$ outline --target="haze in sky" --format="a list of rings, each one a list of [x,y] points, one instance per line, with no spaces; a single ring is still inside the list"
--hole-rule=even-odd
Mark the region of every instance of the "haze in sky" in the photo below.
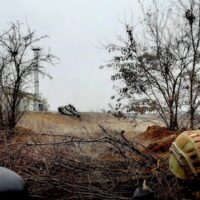
[[[47,98],[50,105],[50,110],[57,110],[57,106],[65,105],[69,103],[73,104],[78,110],[85,111],[99,111],[103,108],[107,108],[110,98],[115,92],[113,89],[113,83],[110,79],[111,71],[107,70],[100,70],[99,66],[105,63],[110,59],[106,51],[96,47],[101,47],[100,41],[106,44],[112,41],[116,41],[116,35],[123,34],[123,27],[119,21],[125,18],[130,19],[131,8],[137,21],[138,15],[138,4],[136,0],[7,0],[1,2],[0,13],[1,13],[0,24],[0,31],[6,29],[9,22],[15,22],[18,20],[24,23],[28,22],[31,29],[36,30],[38,35],[43,35],[47,34],[50,38],[45,40],[41,45],[45,47],[50,47],[53,54],[57,56],[60,60],[56,66],[46,69],[53,77],[52,81],[47,78],[40,77],[40,91],[43,96]]]

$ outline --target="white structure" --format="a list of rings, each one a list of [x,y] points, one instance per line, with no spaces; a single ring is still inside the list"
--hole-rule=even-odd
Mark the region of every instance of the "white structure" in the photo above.
[[[22,98],[20,104],[20,110],[24,111],[35,111],[35,105],[35,101],[37,101],[38,109],[36,111],[47,111],[49,106],[47,100],[41,97],[42,96],[37,96],[37,99],[35,95],[36,94],[34,94],[27,92],[23,92],[22,94]],[[8,102],[7,98],[11,99],[12,92],[12,88],[10,88],[6,87],[5,89],[4,87],[4,93],[0,87],[0,96],[1,108],[4,110],[6,110],[8,106]],[[4,94],[6,91],[7,95],[5,96]]]

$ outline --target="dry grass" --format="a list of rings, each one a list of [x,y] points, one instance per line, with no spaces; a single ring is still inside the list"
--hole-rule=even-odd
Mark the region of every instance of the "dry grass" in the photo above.
[[[142,118],[134,119],[119,119],[111,115],[102,113],[81,113],[81,117],[80,119],[73,117],[62,115],[58,113],[43,112],[37,113],[32,112],[25,115],[21,120],[18,125],[18,126],[30,129],[36,132],[42,132],[61,133],[84,138],[95,138],[101,136],[101,130],[98,125],[104,126],[107,130],[112,131],[116,130],[120,132],[121,131],[125,131],[128,138],[131,139],[137,134],[145,131],[147,127],[152,125],[159,124],[157,125],[163,124],[157,119],[140,119]]]
[[[146,149],[142,145],[129,141],[118,132],[104,132],[105,138],[94,141],[77,138],[72,138],[66,135],[36,134],[32,131],[20,129],[6,141],[3,136],[0,143],[0,151],[1,155],[0,164],[14,170],[23,177],[28,187],[29,192],[33,199],[116,199],[131,200],[136,187],[141,186],[143,179],[147,179],[148,185],[155,191],[156,199],[160,199],[164,200],[171,199],[178,200],[182,197],[181,188],[174,177],[169,172],[166,163],[166,159],[164,159],[161,165],[157,165],[157,159]],[[90,145],[96,148],[98,152],[97,146],[105,151],[96,157],[92,157],[87,149]],[[2,136],[7,133],[2,131]]]
[[[174,132],[169,134],[166,128],[157,126],[160,122],[155,119],[145,119],[139,118],[134,120],[122,119],[118,119],[110,115],[93,113],[83,113],[81,119],[66,116],[55,113],[29,113],[22,119],[18,125],[18,129],[14,136],[6,140],[2,139],[0,142],[0,151],[1,155],[0,164],[16,171],[25,179],[32,197],[35,199],[125,199],[132,199],[134,189],[141,184],[144,178],[147,180],[151,188],[155,191],[156,199],[172,199],[176,200],[181,199],[183,195],[181,186],[168,170],[168,148],[175,136]],[[150,125],[154,125],[142,134],[139,134]],[[98,125],[101,124],[109,134],[108,134]],[[160,153],[164,154],[161,158]]]
[[[148,126],[162,123],[156,118],[145,118],[139,117],[136,119],[119,119],[109,114],[101,113],[81,113],[81,117],[80,119],[73,117],[62,115],[58,113],[42,112],[32,112],[25,115],[17,126],[33,130],[34,134],[30,134],[30,133],[19,136],[16,140],[26,141],[31,142],[38,142],[51,141],[56,138],[51,138],[51,136],[36,136],[36,133],[47,133],[55,135],[62,135],[57,139],[62,141],[65,136],[68,136],[85,139],[94,139],[102,137],[102,131],[99,125],[102,125],[107,130],[112,133],[124,131],[124,134],[127,139],[132,140],[140,133],[144,132]],[[88,144],[81,148],[81,155],[87,155],[93,158],[99,158],[107,159],[107,158],[111,159],[110,152],[105,152],[108,150],[104,148],[103,149],[101,144]]]

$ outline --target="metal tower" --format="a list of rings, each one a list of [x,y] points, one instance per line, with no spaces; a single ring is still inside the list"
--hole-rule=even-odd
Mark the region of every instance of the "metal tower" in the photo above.
[[[34,50],[35,57],[36,63],[35,61],[34,72],[34,91],[35,89],[34,94],[34,105],[33,110],[35,111],[39,111],[39,101],[38,103],[39,95],[39,70],[38,72],[39,66],[39,54],[41,49],[37,47],[38,48],[32,48],[33,52]]]

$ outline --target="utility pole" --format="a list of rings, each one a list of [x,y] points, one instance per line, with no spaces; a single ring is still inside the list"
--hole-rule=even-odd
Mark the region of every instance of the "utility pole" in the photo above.
[[[36,48],[32,48],[32,50],[33,50],[36,62],[35,61],[34,77],[34,91],[35,89],[34,94],[34,105],[33,110],[35,111],[39,111],[39,101],[38,103],[39,95],[39,70],[38,72],[39,66],[39,54],[41,50],[42,49],[38,47]]]

